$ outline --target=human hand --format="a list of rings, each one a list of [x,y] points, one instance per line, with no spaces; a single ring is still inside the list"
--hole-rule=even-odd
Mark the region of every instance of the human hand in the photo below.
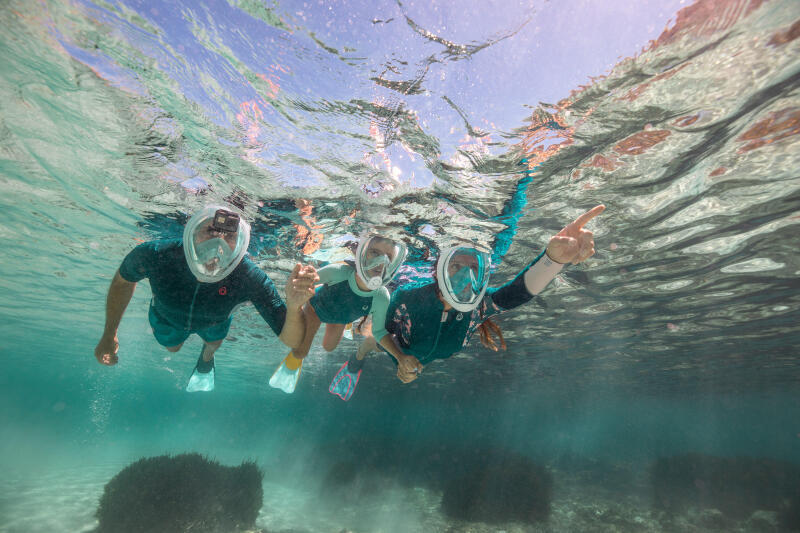
[[[404,383],[409,383],[415,380],[422,373],[423,365],[414,356],[403,356],[398,361],[398,366],[397,377]]]
[[[298,262],[287,280],[285,289],[288,309],[299,310],[314,294],[315,285],[319,282],[319,278],[314,267],[309,265],[302,265]]]
[[[94,351],[94,355],[99,363],[108,366],[112,366],[118,363],[118,358],[117,354],[119,347],[118,339],[116,333],[111,334],[104,334],[98,343]]]
[[[398,370],[405,374],[418,374],[422,372],[423,366],[416,357],[409,355],[402,355],[398,360]]]
[[[577,264],[585,260],[595,253],[593,236],[592,232],[583,228],[590,220],[604,211],[606,207],[601,204],[579,216],[576,220],[566,226],[557,234],[550,239],[546,251],[549,258],[558,263],[564,264],[568,263]]]
[[[419,375],[417,372],[413,372],[405,373],[398,368],[397,376],[399,380],[406,384],[407,384],[415,380]]]

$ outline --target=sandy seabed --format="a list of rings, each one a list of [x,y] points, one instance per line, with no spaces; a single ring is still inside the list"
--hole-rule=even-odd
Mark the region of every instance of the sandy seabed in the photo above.
[[[646,493],[625,495],[606,489],[588,486],[566,479],[556,487],[550,520],[536,524],[509,523],[505,524],[470,523],[450,519],[440,511],[441,493],[424,488],[410,488],[384,481],[382,489],[367,499],[346,498],[324,499],[318,491],[268,482],[264,482],[264,503],[257,519],[257,531],[281,533],[386,533],[419,532],[476,533],[501,532],[512,533],[533,532],[594,532],[727,531],[743,533],[777,531],[775,513],[759,511],[745,521],[731,521],[713,509],[694,509],[672,516],[652,511]],[[105,483],[122,468],[125,464],[107,464],[90,468],[49,470],[43,475],[24,477],[19,474],[5,477],[0,483],[0,533],[79,533],[92,531],[97,524],[94,514]]]

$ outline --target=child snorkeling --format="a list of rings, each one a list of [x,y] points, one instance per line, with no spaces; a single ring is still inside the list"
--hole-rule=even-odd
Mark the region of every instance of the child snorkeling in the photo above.
[[[317,271],[322,286],[318,287],[315,294],[303,308],[306,329],[302,343],[297,349],[290,351],[271,378],[269,384],[288,393],[294,392],[303,363],[321,323],[326,323],[326,328],[322,344],[326,351],[334,350],[342,338],[346,325],[364,316],[372,315],[373,336],[397,361],[400,366],[408,371],[421,366],[415,357],[403,354],[385,328],[386,312],[391,298],[386,286],[394,277],[405,259],[407,252],[405,244],[380,235],[370,235],[359,240],[354,263],[336,263],[327,265]],[[360,370],[349,379],[354,379],[353,390],[360,374]],[[347,362],[338,373],[347,372]]]

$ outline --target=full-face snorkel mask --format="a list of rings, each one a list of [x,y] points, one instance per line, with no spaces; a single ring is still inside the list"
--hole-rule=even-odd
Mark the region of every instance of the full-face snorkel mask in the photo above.
[[[404,243],[380,236],[371,236],[360,239],[356,252],[356,269],[357,273],[365,283],[371,292],[389,283],[396,274],[403,262],[407,254],[407,249]]]
[[[192,215],[185,228],[183,238],[184,251],[187,263],[192,273],[200,282],[215,283],[227,277],[240,263],[248,248],[250,236],[250,226],[239,214],[220,206],[211,205]]]
[[[461,312],[469,312],[478,306],[488,286],[490,271],[490,259],[487,253],[470,246],[450,247],[443,251],[439,258],[436,268],[438,286],[441,293],[446,302],[455,309]]]

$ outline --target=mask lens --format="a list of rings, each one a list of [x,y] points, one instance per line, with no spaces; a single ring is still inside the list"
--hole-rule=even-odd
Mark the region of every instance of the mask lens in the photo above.
[[[485,259],[477,250],[460,250],[450,258],[447,270],[449,278],[449,283],[454,297],[459,301],[466,303],[470,302],[482,292],[487,277],[483,271],[485,268]]]
[[[237,233],[221,232],[216,226],[216,220],[212,219],[198,228],[194,238],[194,250],[199,268],[210,275],[225,269],[233,259],[236,246]],[[234,245],[229,241],[233,239]]]
[[[390,262],[389,258],[384,254],[374,255],[377,253],[371,250],[368,253],[368,257],[366,264],[366,269],[370,271],[379,267],[380,267],[381,272]],[[369,257],[371,255],[373,257]]]
[[[397,268],[395,262],[402,259],[400,246],[392,240],[384,237],[373,237],[368,242],[364,251],[361,255],[361,260],[360,267],[367,281],[372,280],[377,280],[370,283],[383,285],[390,280]]]
[[[469,293],[474,292],[476,283],[475,277],[473,271],[469,268],[460,268],[455,274],[450,277],[450,281],[453,291],[456,296],[469,298]]]
[[[201,262],[206,263],[216,259],[221,262],[227,257],[231,255],[232,251],[227,242],[220,238],[213,238],[196,244],[195,248],[198,258]]]

